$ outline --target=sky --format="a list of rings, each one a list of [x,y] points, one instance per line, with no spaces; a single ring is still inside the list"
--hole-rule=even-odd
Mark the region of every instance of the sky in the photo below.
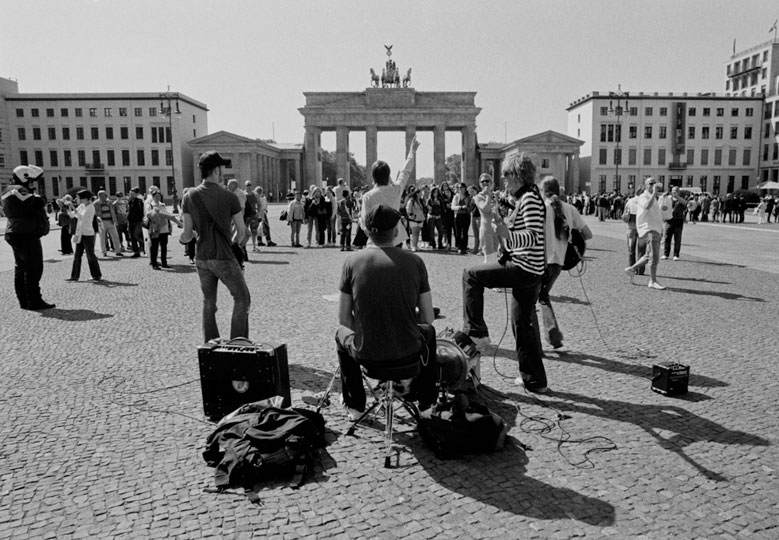
[[[593,91],[626,90],[630,92],[723,92],[725,63],[732,53],[734,40],[739,51],[774,38],[769,30],[779,15],[777,0],[544,0],[415,0],[333,0],[235,0],[0,0],[0,76],[18,80],[21,93],[85,92],[140,92],[179,91],[207,104],[209,133],[224,130],[247,137],[302,144],[304,137],[303,118],[297,109],[305,105],[304,91],[361,91],[370,85],[369,68],[380,72],[387,58],[384,45],[393,45],[393,59],[403,73],[412,67],[412,87],[419,91],[475,91],[478,108],[477,135],[479,142],[510,141],[551,129],[565,133],[569,103]],[[402,133],[380,133],[379,157],[399,167],[404,153]],[[421,146],[417,167],[417,176],[433,176],[432,133],[420,132]],[[353,131],[349,144],[358,162],[364,161],[365,134]],[[460,134],[448,133],[447,154],[460,153]],[[323,134],[323,148],[335,149],[335,134]]]

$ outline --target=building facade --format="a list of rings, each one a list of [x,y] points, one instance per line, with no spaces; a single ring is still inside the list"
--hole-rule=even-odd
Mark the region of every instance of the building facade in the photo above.
[[[632,93],[618,101],[607,93],[594,92],[570,104],[568,108],[568,135],[584,141],[580,154],[580,184],[582,192],[631,192],[648,176],[654,176],[665,186],[697,187],[716,195],[723,195],[737,190],[757,187],[760,164],[761,119],[763,111],[762,96],[729,96],[710,93],[686,94]]]
[[[207,105],[178,92],[154,93],[73,93],[41,94],[19,93],[17,82],[0,78],[0,177],[5,184],[10,181],[13,168],[20,164],[34,164],[45,168],[44,180],[38,188],[41,195],[50,199],[58,197],[74,187],[82,186],[94,191],[105,189],[111,195],[127,191],[134,185],[145,191],[152,185],[158,185],[167,199],[194,183],[192,151],[187,142],[207,134]]]
[[[771,181],[779,182],[779,43],[773,40],[734,54],[727,61],[725,67],[725,91],[728,96],[761,96],[764,101],[763,105],[760,141],[760,182]]]

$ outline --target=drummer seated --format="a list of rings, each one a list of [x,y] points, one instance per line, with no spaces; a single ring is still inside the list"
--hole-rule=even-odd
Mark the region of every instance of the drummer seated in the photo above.
[[[343,263],[339,291],[339,327],[335,335],[340,369],[343,403],[350,418],[355,421],[365,409],[366,397],[362,377],[361,366],[382,368],[420,363],[419,375],[411,382],[411,393],[419,402],[420,409],[429,408],[435,401],[437,393],[435,375],[436,332],[432,325],[434,317],[431,293],[426,266],[418,255],[395,246],[400,213],[396,210],[384,204],[371,209],[365,217],[366,231],[370,240],[365,249],[352,253]]]

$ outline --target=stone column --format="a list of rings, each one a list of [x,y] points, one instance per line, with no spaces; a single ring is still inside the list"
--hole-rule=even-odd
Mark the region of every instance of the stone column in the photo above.
[[[301,175],[301,161],[299,156],[296,156],[294,161],[295,185],[295,191],[303,191],[303,187]]]
[[[436,185],[440,185],[445,180],[446,172],[446,166],[445,161],[446,157],[445,146],[445,128],[441,125],[434,126],[434,181]]]
[[[306,177],[305,179],[306,185],[314,184],[318,184],[321,173],[321,168],[319,160],[320,144],[320,136],[321,130],[316,127],[310,127],[306,126],[305,145]]]
[[[411,146],[411,143],[416,134],[416,126],[407,126],[405,130],[405,140],[406,156],[407,156]],[[415,159],[409,178],[409,184],[415,183],[416,179],[416,161]],[[404,157],[404,163],[405,161],[405,155]]]
[[[566,163],[565,154],[560,153],[558,152],[555,157],[555,168],[553,174],[558,178],[558,182],[561,183],[566,195],[570,192],[570,186],[566,179]]]
[[[342,126],[336,127],[336,169],[338,178],[343,178],[347,186],[350,186],[350,170],[348,157],[349,141],[349,129]],[[331,180],[334,186],[337,182],[337,178]]]
[[[578,152],[573,154],[572,165],[572,171],[571,173],[573,189],[577,191],[583,191],[583,186],[580,185],[579,156]]]
[[[366,126],[366,174],[367,176],[366,181],[369,185],[372,182],[371,169],[372,164],[378,159],[377,144],[377,126]]]
[[[462,128],[462,152],[461,175],[461,181],[469,185],[477,183],[477,176],[476,151],[475,146],[476,142],[475,137],[475,126],[471,125]]]

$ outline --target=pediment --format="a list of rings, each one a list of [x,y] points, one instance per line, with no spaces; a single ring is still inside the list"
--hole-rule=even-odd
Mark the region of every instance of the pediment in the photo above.
[[[222,130],[221,130],[214,133],[189,141],[189,144],[193,146],[208,145],[220,145],[243,144],[257,144],[256,140],[245,137]]]
[[[559,145],[573,145],[580,146],[584,144],[584,141],[566,135],[552,130],[547,130],[547,131],[532,135],[515,141],[510,144],[529,145],[550,145],[554,144]]]

